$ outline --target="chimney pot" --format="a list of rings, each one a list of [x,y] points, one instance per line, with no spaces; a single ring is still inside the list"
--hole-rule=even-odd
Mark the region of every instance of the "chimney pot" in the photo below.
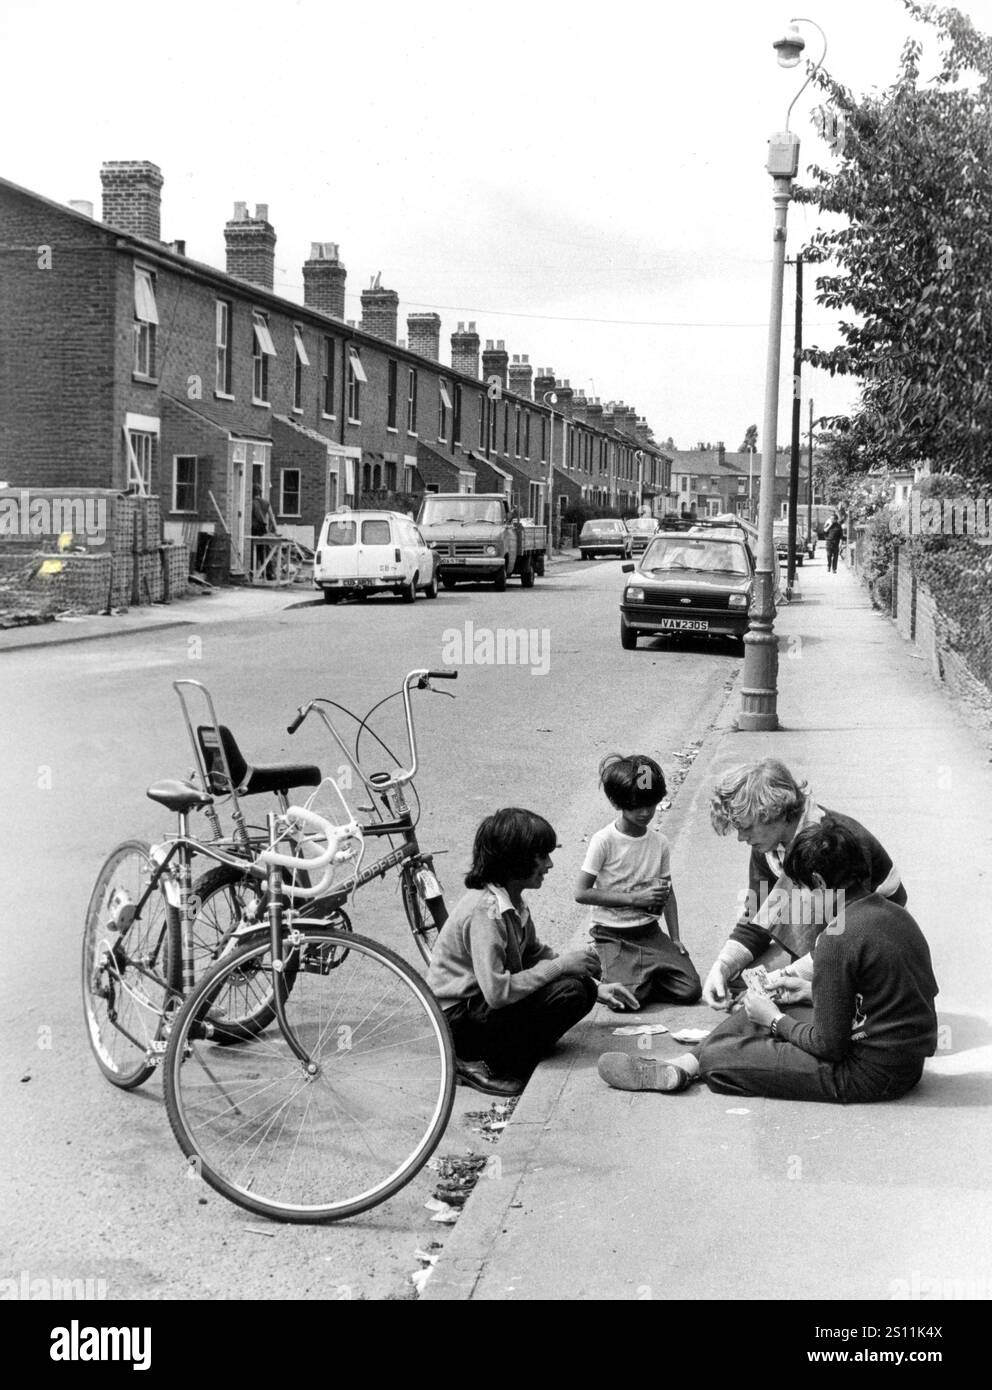
[[[234,207],[233,220],[239,221],[247,219],[247,206],[246,202],[235,202]]]
[[[91,218],[94,216],[94,206],[91,200],[70,200],[68,206],[76,212]]]
[[[472,333],[476,332],[476,322],[471,320],[468,324],[468,331]]]
[[[268,204],[256,204],[255,219],[259,221],[268,221]]]

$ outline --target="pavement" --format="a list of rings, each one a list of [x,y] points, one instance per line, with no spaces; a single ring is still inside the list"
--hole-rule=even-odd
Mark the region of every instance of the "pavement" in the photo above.
[[[939,992],[940,1042],[919,1086],[899,1102],[851,1107],[719,1096],[698,1085],[679,1095],[613,1092],[596,1075],[601,1051],[635,1049],[637,1038],[613,1036],[614,1027],[632,1022],[598,1007],[534,1074],[421,1295],[428,1300],[768,1299],[986,1299],[992,1296],[992,1196],[987,1179],[992,1137],[992,1018],[989,999],[992,928],[992,773],[987,738],[967,723],[927,671],[927,663],[870,604],[865,591],[847,569],[830,576],[821,557],[799,572],[799,601],[780,609],[779,730],[768,734],[735,731],[740,679],[702,745],[666,816],[684,940],[703,976],[729,933],[747,875],[747,849],[710,829],[707,798],[714,778],[728,766],[775,754],[806,779],[820,803],[856,816],[878,836],[901,869],[912,911],[930,941]],[[645,1010],[635,1021],[711,1028],[723,1017],[702,1006]],[[673,1056],[680,1046],[663,1035],[650,1038],[655,1055]]]

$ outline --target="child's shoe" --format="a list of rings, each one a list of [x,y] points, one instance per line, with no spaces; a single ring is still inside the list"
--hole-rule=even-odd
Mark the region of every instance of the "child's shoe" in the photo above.
[[[612,1088],[631,1091],[651,1090],[668,1093],[686,1089],[695,1078],[695,1074],[678,1063],[633,1055],[629,1053],[613,1052],[601,1055],[598,1062],[598,1074]]]

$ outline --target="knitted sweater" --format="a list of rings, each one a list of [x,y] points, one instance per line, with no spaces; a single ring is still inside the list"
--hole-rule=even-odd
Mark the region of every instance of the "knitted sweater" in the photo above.
[[[922,1060],[936,1051],[937,1025],[934,1001],[937,992],[928,945],[917,923],[907,911],[874,893],[848,901],[842,914],[818,936],[813,955],[813,1021],[807,1024],[785,1014],[777,1026],[778,1035],[814,1056],[829,1061],[858,1060],[893,1070]]]
[[[528,908],[518,912],[501,886],[489,884],[485,889],[468,891],[458,902],[445,923],[434,946],[426,980],[443,1007],[482,996],[489,1007],[495,1009],[517,1002],[562,975],[561,961],[550,947],[539,942]]]

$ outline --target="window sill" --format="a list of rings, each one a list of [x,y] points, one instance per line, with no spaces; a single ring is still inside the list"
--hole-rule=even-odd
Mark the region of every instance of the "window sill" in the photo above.
[[[329,421],[334,421],[337,419],[336,415],[322,412],[321,419]]]
[[[419,439],[419,434],[415,431],[407,430],[407,434],[408,438]]]
[[[302,514],[299,512],[294,513],[282,512],[276,514],[278,524],[279,523],[287,522],[292,523],[300,521]]]
[[[232,394],[215,390],[214,395],[215,399],[235,402],[236,397]]]
[[[295,415],[303,415],[304,411],[303,407],[293,406],[291,413]]]
[[[398,427],[386,425],[387,433],[394,434],[398,434]]]
[[[267,401],[258,398],[252,397],[251,402],[252,405],[268,409],[271,409],[271,403]]]
[[[438,435],[437,442],[441,444],[448,444],[446,437]]]
[[[194,517],[198,516],[198,512],[196,508],[184,509],[173,508],[170,512],[166,513],[166,519],[173,517]]]
[[[138,384],[153,386],[157,386],[159,383],[157,376],[152,376],[132,371],[132,381]]]
[[[348,417],[346,422],[350,425],[354,425],[356,426],[361,424],[360,418]]]

